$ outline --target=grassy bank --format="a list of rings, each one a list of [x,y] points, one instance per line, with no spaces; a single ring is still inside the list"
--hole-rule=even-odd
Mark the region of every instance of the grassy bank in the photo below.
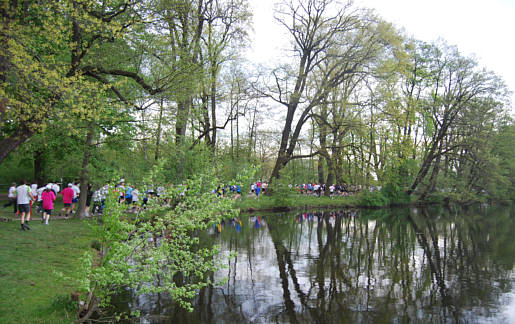
[[[236,203],[236,207],[243,211],[262,210],[271,210],[280,208],[285,209],[312,208],[316,208],[325,207],[329,208],[336,207],[342,208],[349,207],[358,207],[360,200],[355,196],[344,196],[332,197],[320,196],[322,197],[293,194],[286,197],[262,196],[257,200],[254,195],[244,197]]]
[[[423,201],[418,201],[413,197],[400,197],[403,199],[389,199],[381,192],[376,191],[371,193],[365,192],[351,196],[336,196],[334,197],[292,194],[285,197],[267,196],[262,196],[258,199],[253,195],[249,195],[240,199],[236,202],[236,207],[243,211],[254,211],[263,210],[263,211],[287,209],[289,210],[311,208],[347,208],[351,207],[360,208],[382,208],[414,205],[447,204],[452,203],[464,205],[489,202],[493,201],[505,204],[511,204],[513,201],[500,201],[484,196],[480,196],[472,194],[436,193],[429,195],[427,199]]]
[[[31,231],[21,231],[19,220],[14,220],[0,223],[0,245],[1,249],[0,258],[0,323],[71,323],[75,319],[76,309],[69,296],[76,288],[73,283],[57,279],[56,271],[62,272],[66,276],[72,276],[79,264],[79,258],[88,248],[93,237],[86,224],[78,220],[50,220],[50,225],[45,226],[34,215],[30,225]],[[1,216],[7,216],[12,217],[11,208],[1,209]]]

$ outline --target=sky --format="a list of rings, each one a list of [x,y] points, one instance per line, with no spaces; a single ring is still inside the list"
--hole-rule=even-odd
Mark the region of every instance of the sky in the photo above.
[[[359,6],[374,9],[379,16],[392,23],[398,28],[404,29],[404,33],[417,39],[429,42],[442,38],[450,45],[456,45],[461,53],[466,56],[475,56],[480,66],[493,71],[498,75],[502,77],[511,91],[515,91],[515,26],[515,0],[363,0],[355,0],[355,4]],[[284,28],[279,26],[273,18],[274,0],[250,0],[254,15],[254,32],[252,44],[248,57],[251,61],[268,65],[281,56],[281,50],[288,48],[288,44],[284,35]],[[515,93],[510,99],[515,103]],[[514,110],[512,105],[512,115]]]

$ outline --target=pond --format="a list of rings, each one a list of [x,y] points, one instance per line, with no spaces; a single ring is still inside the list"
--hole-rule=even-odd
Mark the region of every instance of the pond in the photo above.
[[[454,207],[404,208],[380,210],[333,210],[243,215],[238,219],[221,224],[203,235],[203,240],[221,245],[223,254],[238,253],[225,262],[226,267],[211,277],[216,281],[224,281],[220,286],[201,290],[194,301],[195,312],[184,312],[164,294],[133,296],[129,293],[119,299],[119,310],[141,310],[140,323],[382,323],[416,322],[459,323],[515,323],[515,218],[510,207],[480,205],[468,208]]]

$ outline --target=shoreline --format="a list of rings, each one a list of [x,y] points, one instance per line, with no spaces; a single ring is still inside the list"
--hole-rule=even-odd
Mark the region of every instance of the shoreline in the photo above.
[[[345,208],[368,209],[383,209],[394,208],[417,207],[436,205],[446,205],[457,204],[466,206],[481,203],[508,205],[512,204],[514,201],[488,199],[486,202],[478,199],[477,200],[461,201],[452,201],[448,198],[441,201],[415,201],[407,203],[400,203],[377,206],[369,206],[358,203],[341,202],[339,203],[324,203],[327,199],[322,198],[321,204],[307,204],[303,203],[297,204],[291,201],[287,204],[281,204],[273,206],[267,206],[272,201],[267,201],[263,206],[259,206],[263,204],[257,199],[255,199],[255,203],[249,203],[248,200],[244,201],[245,204],[251,206],[236,206],[240,211],[240,213],[272,212],[282,212],[298,210],[315,209],[330,209]],[[319,199],[322,197],[308,197],[308,199]]]

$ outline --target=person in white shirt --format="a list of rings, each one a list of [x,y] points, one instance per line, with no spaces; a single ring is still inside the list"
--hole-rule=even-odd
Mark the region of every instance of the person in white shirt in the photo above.
[[[57,183],[52,183],[51,185],[51,189],[53,190],[55,195],[57,195],[60,191],[60,187],[58,183],[56,182]]]
[[[101,203],[102,198],[101,197],[101,190],[102,188],[99,189],[93,192],[93,197],[92,195],[93,203],[93,210],[92,212],[94,216],[96,214],[100,211],[99,210]]]
[[[139,201],[139,191],[135,185],[134,187],[131,194],[132,194],[132,198],[133,210],[134,208],[137,212],[139,209],[138,203]]]
[[[42,198],[42,194],[46,187],[45,186],[37,189],[37,213],[41,213],[42,218],[42,222],[44,222],[45,221],[44,216],[43,203]],[[48,185],[47,186],[48,188]]]
[[[75,209],[75,205],[78,203],[78,199],[80,194],[80,190],[79,185],[81,184],[77,181],[75,181],[71,188],[73,188],[72,189],[74,193],[73,200],[72,198],[71,213],[73,214]]]
[[[124,201],[125,193],[125,189],[124,182],[122,182],[117,186],[117,190],[119,194],[118,201],[119,203],[123,203]]]
[[[3,205],[3,208],[5,208],[11,205],[15,206],[14,207],[14,213],[16,217],[17,211],[16,191],[16,184],[13,182],[11,185],[11,186],[8,191],[8,198],[9,202],[8,203]]]
[[[25,180],[22,180],[22,184],[16,188],[16,194],[18,207],[21,217],[20,219],[21,223],[21,230],[25,231],[26,230],[30,230],[28,223],[30,219],[30,201],[35,200],[35,196],[31,192],[31,188],[27,185]],[[26,221],[25,218],[26,214],[28,215]]]
[[[320,187],[320,185],[316,183],[315,184],[313,187],[313,191],[317,194],[318,194]]]
[[[330,195],[333,196],[335,188],[334,184],[333,184],[329,187],[330,193]]]
[[[34,183],[30,185],[31,191],[35,198],[36,201],[37,199],[37,194],[38,184],[36,183]],[[30,209],[29,214],[27,218],[27,220],[31,220],[30,219],[32,212],[33,205],[33,201],[31,200],[29,204],[30,205]]]
[[[163,186],[158,186],[156,190],[156,194],[158,198],[159,197],[165,193],[165,190]]]
[[[31,192],[34,193],[36,192],[38,187],[37,183],[32,183],[30,187],[31,187]]]
[[[104,202],[107,197],[107,196],[109,192],[109,187],[106,183],[106,185],[104,185],[100,191],[100,198],[102,203]]]

